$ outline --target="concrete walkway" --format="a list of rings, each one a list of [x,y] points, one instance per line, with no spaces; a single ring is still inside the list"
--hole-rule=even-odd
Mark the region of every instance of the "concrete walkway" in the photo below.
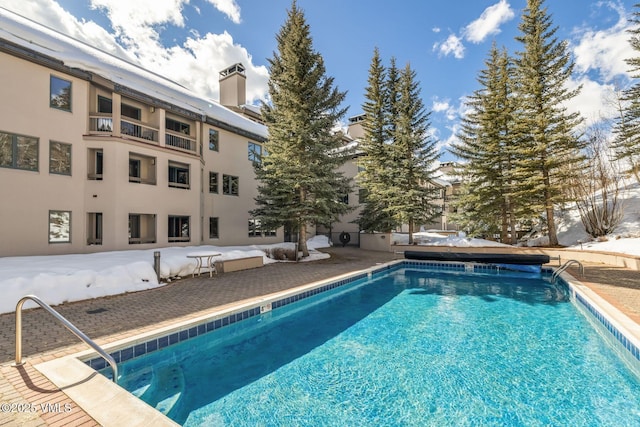
[[[211,312],[222,305],[287,289],[373,266],[395,259],[392,253],[365,251],[355,248],[330,248],[331,258],[315,262],[270,264],[261,268],[218,275],[212,279],[207,276],[185,279],[151,290],[60,305],[54,308],[87,335],[102,345]],[[87,426],[98,424],[32,367],[38,363],[84,350],[88,348],[43,310],[34,309],[23,312],[23,354],[28,363],[18,368],[10,366],[15,356],[15,320],[13,314],[0,315],[0,404],[14,404],[13,411],[0,411],[0,426],[66,426],[70,425]],[[640,324],[640,272],[600,265],[587,265],[584,279],[580,277],[576,269],[569,272],[630,317]],[[28,403],[45,404],[33,412],[16,411],[31,406],[17,407]],[[48,407],[62,409],[45,413],[42,409],[54,403]]]

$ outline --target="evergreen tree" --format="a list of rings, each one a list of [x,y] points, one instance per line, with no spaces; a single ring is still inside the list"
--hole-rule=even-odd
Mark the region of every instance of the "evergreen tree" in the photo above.
[[[361,229],[367,231],[390,231],[395,225],[387,209],[387,202],[382,193],[388,184],[389,179],[388,168],[388,148],[386,143],[388,135],[388,94],[385,68],[382,64],[377,47],[372,57],[363,107],[365,117],[363,123],[364,135],[359,145],[362,155],[359,160],[360,171],[358,175],[358,182],[365,195],[364,205],[358,220]]]
[[[628,162],[630,168],[630,172],[633,173],[637,181],[640,182],[640,81],[624,91],[623,100],[627,103],[624,109],[620,113],[619,117],[615,125],[614,130],[616,137],[613,145],[616,155],[616,160],[624,160]],[[631,46],[635,51],[640,52],[640,11],[634,11],[633,17],[630,21],[637,26],[629,30],[631,37],[629,40]],[[640,57],[626,58],[627,63],[631,68],[631,72],[634,78],[640,78]],[[633,7],[640,8],[640,4],[637,4]]]
[[[309,225],[330,223],[350,209],[340,199],[351,190],[349,181],[338,169],[347,159],[350,154],[341,150],[342,146],[340,136],[332,132],[332,128],[347,111],[339,106],[346,95],[334,87],[334,79],[325,75],[325,68],[322,56],[313,49],[309,26],[302,11],[294,0],[288,13],[286,21],[277,35],[277,51],[269,61],[270,69],[269,92],[271,103],[263,105],[262,112],[269,135],[264,147],[267,154],[256,168],[256,173],[259,184],[256,200],[257,208],[251,212],[263,228],[274,228],[287,225],[298,233],[298,245],[304,256],[308,256],[306,230]]]
[[[460,142],[453,145],[450,151],[455,155],[465,161],[462,166],[462,174],[466,177],[463,190],[456,202],[460,214],[455,215],[455,221],[459,223],[473,235],[492,235],[500,232],[501,241],[515,243],[517,238],[515,230],[518,217],[518,206],[513,187],[513,154],[515,142],[513,132],[513,95],[512,91],[513,67],[506,50],[499,51],[494,43],[486,63],[486,68],[480,72],[478,79],[481,88],[473,93],[466,102],[471,111],[463,119],[458,137]]]
[[[439,157],[435,142],[428,133],[430,125],[429,119],[430,113],[426,113],[420,94],[420,89],[414,72],[408,63],[400,73],[396,84],[389,88],[390,93],[397,92],[398,96],[396,102],[390,96],[390,109],[397,114],[397,119],[391,122],[392,133],[389,148],[389,168],[390,184],[382,194],[388,203],[387,211],[392,214],[397,224],[408,224],[409,232],[409,244],[413,243],[413,233],[417,224],[430,221],[435,217],[438,208],[432,203],[436,196],[433,184],[434,164]]]
[[[563,105],[578,94],[580,89],[569,90],[566,84],[570,78],[574,67],[565,41],[559,41],[554,37],[558,27],[552,27],[551,17],[542,6],[544,0],[528,0],[519,28],[521,33],[516,39],[522,43],[524,51],[516,53],[515,81],[518,104],[516,117],[517,149],[517,162],[518,194],[527,200],[545,216],[548,229],[549,245],[559,245],[554,215],[554,206],[563,203],[567,197],[563,187],[569,181],[567,174],[575,170],[572,166],[583,160],[580,152],[584,144],[574,132],[581,120],[578,113],[568,113]]]

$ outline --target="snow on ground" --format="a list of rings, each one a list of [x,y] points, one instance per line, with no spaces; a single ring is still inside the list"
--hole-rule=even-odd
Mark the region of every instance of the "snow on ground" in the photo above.
[[[0,258],[0,288],[2,295],[0,302],[0,313],[13,312],[18,301],[25,295],[34,294],[50,305],[154,288],[164,285],[158,282],[154,268],[154,251],[160,251],[160,274],[162,279],[167,280],[190,275],[196,264],[195,259],[186,257],[191,252],[215,252],[223,254],[215,260],[225,260],[256,256],[262,256],[265,264],[283,261],[276,261],[266,256],[265,250],[276,248],[295,250],[294,243],[279,243],[271,245],[237,246],[207,246],[173,247],[157,249],[104,252],[85,254],[15,257]],[[330,246],[327,236],[315,236],[307,242],[311,255],[303,261],[311,261],[329,257],[329,255],[315,250]],[[24,308],[35,307],[35,303],[27,302]]]
[[[28,294],[34,294],[51,305],[153,288],[160,286],[153,268],[153,254],[155,250],[161,253],[160,275],[163,281],[192,274],[196,261],[186,255],[192,252],[212,251],[221,253],[217,260],[233,259],[252,256],[262,256],[265,264],[279,261],[267,257],[265,252],[277,248],[296,250],[293,243],[279,243],[274,245],[221,247],[215,246],[172,247],[157,249],[122,251],[69,255],[17,257],[0,258],[0,313],[13,312],[19,299]],[[612,235],[594,241],[585,232],[577,212],[573,210],[566,211],[559,225],[559,237],[560,243],[573,249],[614,252],[640,256],[640,184],[635,184],[628,187],[624,194],[624,217],[621,224]],[[463,234],[446,236],[433,231],[414,233],[415,241],[421,245],[433,245],[453,247],[508,246],[497,242],[467,237]],[[316,236],[308,241],[311,256],[303,260],[310,261],[330,256],[313,250],[330,246],[326,236]],[[392,242],[399,244],[408,244],[408,234],[392,234]],[[529,246],[544,245],[544,238],[530,240]],[[33,307],[34,303],[27,303],[26,307]]]

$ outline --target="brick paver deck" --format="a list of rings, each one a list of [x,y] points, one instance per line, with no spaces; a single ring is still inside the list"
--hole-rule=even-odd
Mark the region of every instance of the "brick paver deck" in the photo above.
[[[327,249],[333,255],[330,259],[312,262],[268,264],[261,268],[224,274],[211,278],[205,275],[197,278],[180,280],[152,290],[65,304],[54,308],[87,335],[101,345],[205,314],[222,305],[291,288],[353,271],[367,268],[394,259],[392,253],[365,251],[348,247]],[[20,368],[12,367],[11,363],[15,355],[15,323],[13,314],[0,314],[0,404],[19,404],[32,403],[45,405],[30,413],[0,412],[0,426],[92,426],[98,423],[78,408],[64,394],[33,368],[37,363],[84,350],[88,348],[43,310],[35,309],[23,312],[23,354],[28,362]],[[599,265],[589,265],[582,282],[640,324],[640,272]],[[61,408],[45,413],[40,408]],[[570,272],[579,279],[577,269]]]

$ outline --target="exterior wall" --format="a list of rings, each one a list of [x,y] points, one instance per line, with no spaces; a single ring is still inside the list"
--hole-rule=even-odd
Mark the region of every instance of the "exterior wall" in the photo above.
[[[252,161],[248,157],[248,142],[258,144],[258,142],[236,134],[209,126],[205,126],[203,133],[208,139],[209,129],[216,129],[219,133],[218,151],[210,150],[205,143],[203,157],[204,161],[203,172],[204,189],[203,200],[204,244],[221,245],[269,244],[283,241],[283,229],[277,230],[276,236],[249,236],[249,230],[248,226],[250,217],[249,211],[255,208],[254,198],[258,195],[257,188],[258,184],[255,175]],[[223,194],[223,175],[238,177],[239,188],[238,195]],[[209,237],[209,217],[218,217],[219,238],[213,238]],[[218,172],[218,192],[212,194],[209,190],[209,172]]]
[[[0,256],[61,254],[207,244],[230,245],[274,243],[282,240],[282,229],[274,236],[249,237],[248,224],[257,189],[252,163],[248,158],[248,137],[219,128],[219,152],[208,151],[209,126],[198,115],[187,116],[114,92],[113,85],[96,78],[93,84],[82,72],[68,74],[0,51],[0,77],[11,84],[3,86],[2,95],[7,102],[0,104],[0,132],[38,138],[38,171],[30,171],[7,167],[0,167]],[[49,214],[50,210],[71,212],[71,242],[49,243]],[[71,176],[49,173],[50,140],[71,145]],[[49,107],[51,74],[71,82],[71,112]],[[140,215],[149,220],[154,238],[130,239],[130,215]],[[189,217],[189,238],[169,239],[169,216]],[[189,171],[189,185],[169,185],[169,162],[186,166]],[[239,180],[239,195],[222,195],[222,174],[237,176]],[[143,176],[150,170],[154,170],[151,181],[130,178],[130,160],[141,158],[140,169]],[[95,212],[102,215],[102,240],[91,239],[92,216]],[[208,171],[219,172],[219,194],[209,194]],[[209,239],[209,217],[219,217],[219,239]],[[184,132],[164,128],[167,117],[188,125]],[[103,171],[99,180],[95,173],[95,150],[102,150]],[[99,111],[98,95],[111,99],[112,112]],[[139,109],[139,117],[132,118],[121,112],[121,103]],[[142,223],[141,234],[145,233]]]
[[[340,216],[339,220],[333,223],[328,227],[324,226],[317,226],[316,234],[324,234],[329,236],[334,245],[341,245],[340,236],[344,231],[350,235],[349,245],[359,245],[359,225],[354,222],[359,216],[362,208],[359,199],[359,188],[355,181],[358,171],[358,158],[355,157],[341,166],[338,170],[346,176],[354,179],[352,190],[348,196],[348,204],[353,210],[344,215]]]
[[[88,93],[88,83],[80,79],[27,62],[0,52],[0,77],[9,84],[2,85],[2,97],[5,101],[0,104],[0,132],[21,135],[38,138],[38,171],[31,171],[0,167],[0,255],[53,254],[82,251],[82,222],[77,220],[82,214],[84,206],[84,184],[85,168],[81,161],[85,156],[82,135],[86,128],[86,117]],[[49,173],[49,158],[50,141],[72,144],[72,175],[58,175]],[[71,211],[71,243],[49,243],[48,234],[49,210]],[[51,74],[72,82],[71,102],[72,112],[49,107],[50,79]]]

